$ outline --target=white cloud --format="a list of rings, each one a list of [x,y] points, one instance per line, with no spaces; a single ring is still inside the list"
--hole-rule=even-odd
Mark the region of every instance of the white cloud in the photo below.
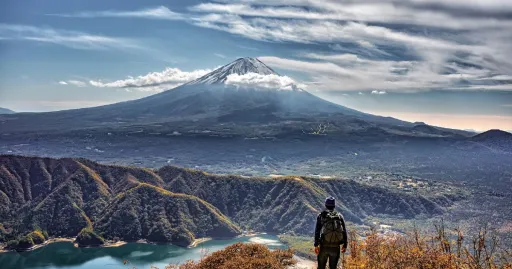
[[[388,93],[385,91],[373,90],[371,93],[371,94],[382,95]]]
[[[356,72],[355,72],[349,68],[345,68],[332,63],[326,62],[312,62],[289,59],[271,56],[263,56],[258,58],[266,64],[275,67],[290,70],[301,72],[310,73],[320,72],[321,73],[346,77],[357,77],[360,75]]]
[[[79,87],[84,87],[88,85],[85,82],[77,80],[68,80],[66,81],[59,81],[58,84],[63,85],[71,85]]]
[[[483,17],[479,18],[455,17],[445,12],[426,9],[416,8],[406,3],[399,4],[389,1],[370,2],[366,1],[345,2],[339,1],[301,1],[296,3],[285,1],[281,1],[282,5],[275,6],[279,1],[275,3],[268,3],[268,1],[252,1],[250,4],[246,3],[230,3],[226,4],[216,3],[204,3],[191,7],[190,10],[198,12],[229,14],[244,16],[312,20],[326,20],[353,21],[373,23],[386,23],[405,24],[436,27],[455,29],[475,29],[501,27],[502,22],[492,18]],[[506,20],[507,25],[512,25],[512,21]]]
[[[90,80],[89,84],[95,87],[108,88],[123,88],[141,91],[153,91],[157,92],[176,87],[182,84],[198,78],[212,71],[208,69],[196,70],[188,72],[187,71],[183,71],[177,68],[167,68],[160,72],[151,72],[145,75],[141,75],[136,77],[129,77],[125,79],[108,82],[106,82],[99,80]]]
[[[189,7],[189,14],[177,14],[164,6],[132,11],[96,11],[60,15],[75,17],[136,17],[152,19],[182,19],[197,26],[218,30],[256,40],[268,42],[295,42],[330,48],[332,53],[297,53],[293,59],[269,56],[259,58],[271,66],[303,73],[309,76],[307,84],[314,86],[314,90],[338,90],[371,92],[372,88],[381,91],[417,91],[435,89],[473,89],[510,90],[508,78],[512,76],[512,64],[506,60],[512,57],[512,21],[512,5],[498,0],[481,1],[475,0],[456,0],[452,1],[432,0],[406,0],[402,1],[388,0],[377,1],[371,0],[350,1],[328,0],[221,0]],[[100,87],[110,87],[117,84],[133,83],[134,78],[110,82],[90,81]],[[163,89],[162,83],[140,85],[136,83],[125,88]],[[176,86],[183,82],[169,82],[165,87]],[[215,53],[216,57],[225,58],[223,54]]]
[[[461,51],[468,53],[489,53],[488,49],[483,46],[475,44],[471,45],[460,44],[445,38],[439,38],[417,34],[411,34],[394,30],[381,26],[376,26],[353,22],[342,23],[328,20],[279,20],[263,18],[243,18],[237,15],[227,14],[209,14],[195,19],[195,25],[208,28],[224,31],[257,40],[273,42],[296,42],[308,44],[319,43],[331,43],[344,42],[356,44],[363,44],[365,49],[369,49],[373,46],[399,47],[416,53],[422,57],[441,58],[443,54]]]
[[[256,73],[249,73],[241,75],[234,73],[236,74],[231,74],[226,78],[225,84],[245,88],[264,88],[268,89],[291,90],[300,90],[300,86],[296,84],[294,80],[289,77],[276,75],[274,74],[264,75]]]
[[[75,80],[68,80],[67,83],[78,87],[85,87],[86,85],[86,83],[81,81]]]
[[[478,0],[452,0],[448,1],[440,0],[407,0],[413,3],[420,4],[436,4],[442,6],[449,7],[453,7],[462,9],[467,8],[465,9],[470,9],[488,11],[496,11],[501,12],[512,11],[512,2],[508,1],[498,0],[484,0],[486,1]]]
[[[205,3],[190,7],[191,11],[201,14],[190,19],[195,25],[227,32],[256,40],[271,42],[295,42],[307,44],[326,45],[332,49],[347,53],[321,55],[312,53],[296,55],[306,60],[287,59],[275,57],[266,57],[265,62],[272,66],[308,74],[321,90],[368,90],[377,88],[387,91],[414,91],[434,89],[466,88],[470,90],[474,87],[496,90],[508,89],[507,85],[492,85],[496,82],[512,76],[512,64],[504,59],[512,58],[512,33],[508,29],[512,28],[512,16],[505,16],[512,11],[512,6],[496,0],[484,1],[469,0],[467,6],[465,1],[417,0],[406,0],[398,2],[390,0],[377,1],[367,0],[358,1],[268,0],[231,0],[224,3]]]
[[[98,35],[94,35],[82,32],[61,30],[43,27],[37,27],[24,25],[0,24],[0,38],[8,40],[22,40],[56,44],[77,49],[91,49],[95,50],[114,49],[142,49],[136,41],[126,38],[111,37]]]
[[[68,17],[85,18],[110,17],[116,17],[139,18],[153,19],[168,20],[180,20],[184,19],[183,15],[172,11],[166,7],[161,6],[154,8],[150,8],[132,11],[106,10],[108,11],[87,11],[75,13],[63,14],[47,14],[50,16]]]
[[[218,53],[214,53],[214,56],[218,56],[217,57],[225,59],[227,57],[225,55]]]
[[[315,83],[306,83],[310,88],[321,91],[364,91],[372,89],[379,89],[375,94],[392,91],[397,92],[414,92],[434,89],[463,90],[485,89],[490,90],[508,90],[512,88],[510,84],[494,85],[495,81],[508,78],[508,76],[490,76],[492,70],[461,66],[451,63],[440,62],[438,67],[426,61],[407,61],[373,60],[363,58],[353,54],[329,54],[303,53],[298,56],[307,59],[303,60],[288,59],[270,56],[259,57],[263,62],[272,67],[304,73],[311,77]],[[438,71],[447,68],[451,69],[454,74],[444,74]],[[491,78],[490,82],[486,83],[478,80],[482,78]],[[469,82],[471,85],[460,85],[460,81]],[[472,85],[479,82],[481,85]]]

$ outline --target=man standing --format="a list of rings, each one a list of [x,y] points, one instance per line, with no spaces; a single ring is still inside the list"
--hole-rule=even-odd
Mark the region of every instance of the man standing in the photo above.
[[[328,261],[329,261],[329,269],[336,269],[340,256],[340,252],[345,253],[347,246],[347,233],[344,219],[342,215],[334,210],[335,208],[335,197],[328,197],[325,201],[325,205],[326,209],[318,215],[316,224],[314,245],[318,263],[318,269],[325,269]]]

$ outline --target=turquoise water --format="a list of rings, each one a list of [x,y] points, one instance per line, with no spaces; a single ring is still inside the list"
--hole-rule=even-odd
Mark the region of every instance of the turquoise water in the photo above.
[[[155,266],[162,269],[169,264],[182,263],[187,260],[199,260],[206,252],[210,253],[224,248],[237,242],[251,242],[264,244],[271,248],[286,248],[275,235],[258,235],[237,238],[226,240],[212,240],[203,243],[194,248],[183,248],[171,245],[158,245],[131,243],[118,247],[106,248],[75,248],[72,243],[66,242],[61,242],[53,243],[33,251],[20,253],[12,252],[0,254],[0,269],[24,269],[22,268],[43,269],[56,268],[63,269],[94,269],[98,268],[115,269],[119,268],[130,269],[135,267],[138,269],[150,268],[150,266]],[[125,266],[124,261],[129,261]]]

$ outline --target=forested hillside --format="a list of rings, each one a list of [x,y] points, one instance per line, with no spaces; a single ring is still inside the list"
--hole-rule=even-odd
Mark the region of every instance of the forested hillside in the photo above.
[[[198,237],[231,237],[246,229],[270,232],[292,232],[298,234],[308,234],[312,232],[316,214],[322,209],[323,199],[330,194],[339,199],[339,207],[349,221],[362,223],[368,215],[386,215],[405,218],[442,213],[444,208],[463,196],[455,194],[425,197],[417,194],[406,194],[342,179],[322,179],[293,176],[274,178],[251,178],[236,176],[212,175],[199,171],[168,166],[157,170],[99,164],[85,159],[59,159],[13,156],[0,156],[0,239],[6,241],[20,235],[24,235],[38,228],[52,236],[75,236],[84,228],[90,228],[106,239],[120,239],[131,240],[144,239],[155,242],[171,242],[185,246]]]

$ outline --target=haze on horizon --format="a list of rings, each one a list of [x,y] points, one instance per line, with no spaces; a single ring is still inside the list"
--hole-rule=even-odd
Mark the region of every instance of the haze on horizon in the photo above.
[[[0,106],[17,111],[48,111],[95,106],[140,98],[170,89],[199,77],[240,57],[256,57],[280,73],[280,77],[244,77],[235,83],[277,85],[292,81],[309,92],[336,103],[365,112],[446,127],[481,131],[496,128],[512,131],[512,64],[507,60],[512,58],[512,3],[505,1],[443,1],[435,0],[379,1],[275,1],[259,0],[207,1],[174,1],[170,4],[160,1],[124,1],[120,3],[97,1],[18,1],[3,1],[0,11]]]

